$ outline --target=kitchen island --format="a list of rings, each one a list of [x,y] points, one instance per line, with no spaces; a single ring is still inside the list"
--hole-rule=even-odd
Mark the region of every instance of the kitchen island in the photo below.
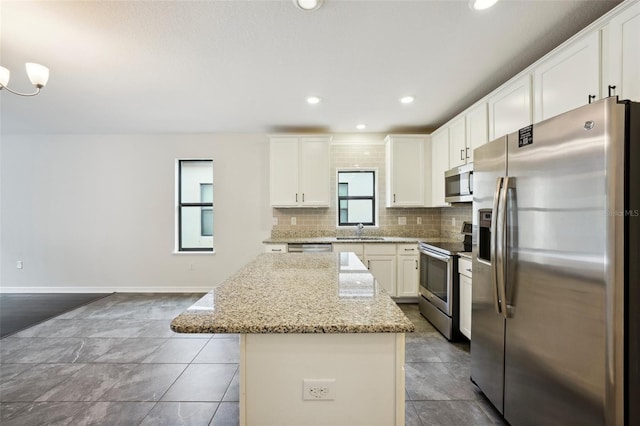
[[[353,253],[330,253],[308,254],[286,254],[262,254],[221,285],[210,292],[172,322],[171,329],[181,333],[236,333],[240,335],[240,424],[245,425],[404,425],[404,333],[413,331],[414,327]]]

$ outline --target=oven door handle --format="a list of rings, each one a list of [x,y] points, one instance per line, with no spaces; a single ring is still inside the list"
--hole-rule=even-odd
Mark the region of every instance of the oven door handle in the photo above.
[[[439,255],[429,252],[427,252],[423,250],[418,250],[421,252],[419,253],[426,254],[424,255],[443,261],[448,262],[452,259],[451,258],[450,256],[443,255]]]

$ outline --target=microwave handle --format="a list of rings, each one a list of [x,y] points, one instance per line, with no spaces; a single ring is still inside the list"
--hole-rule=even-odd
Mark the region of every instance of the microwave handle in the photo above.
[[[468,194],[473,194],[473,171],[470,171],[469,174],[467,182],[468,186]]]

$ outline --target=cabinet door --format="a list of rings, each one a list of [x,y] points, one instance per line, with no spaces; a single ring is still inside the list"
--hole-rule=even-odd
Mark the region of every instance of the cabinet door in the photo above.
[[[274,207],[293,207],[298,206],[298,168],[299,165],[298,138],[272,138],[270,141],[270,193],[271,205]]]
[[[364,261],[364,253],[363,244],[355,243],[332,243],[332,252],[352,252],[356,254],[361,261]]]
[[[603,49],[603,79],[602,96],[608,95],[610,85],[612,87],[611,94],[618,95],[620,99],[630,100],[640,102],[640,2],[631,3],[628,8],[613,18],[604,30]]]
[[[425,203],[424,178],[424,137],[394,136],[389,135],[386,140],[387,166],[387,207],[424,207]]]
[[[397,292],[397,297],[418,297],[419,266],[419,256],[398,256]]]
[[[471,331],[472,293],[472,279],[463,275],[459,275],[460,292],[460,296],[459,300],[460,304],[459,309],[459,327],[462,334],[471,340]]]
[[[531,78],[528,74],[520,78],[503,87],[489,98],[489,134],[490,140],[498,138],[528,125],[532,123],[531,88]]]
[[[302,138],[299,145],[300,153],[300,160],[299,177],[300,181],[299,192],[299,199],[301,206],[314,207],[329,207],[330,168],[329,161],[329,144],[327,138]]]
[[[453,168],[462,165],[466,164],[467,151],[466,146],[466,131],[465,118],[461,117],[449,126],[449,168]]]
[[[447,171],[449,162],[449,130],[445,129],[432,138],[432,201],[431,206],[434,207],[448,206],[444,199],[445,197],[445,188],[444,173]]]
[[[365,264],[374,277],[390,296],[396,296],[396,256],[368,256],[366,260]]]
[[[467,163],[473,162],[473,151],[488,142],[488,121],[487,102],[481,102],[466,114],[467,142]]]
[[[598,31],[594,31],[579,39],[574,41],[539,64],[534,68],[535,106],[535,113],[534,122],[538,122],[568,111],[589,103],[590,95],[593,100],[599,99],[600,73],[600,36]]]

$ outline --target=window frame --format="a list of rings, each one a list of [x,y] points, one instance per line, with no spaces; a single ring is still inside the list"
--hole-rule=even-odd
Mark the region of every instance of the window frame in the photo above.
[[[336,195],[337,203],[336,207],[337,213],[337,227],[349,227],[356,226],[361,223],[366,226],[377,227],[378,225],[377,191],[377,169],[336,169]],[[340,173],[371,173],[373,178],[373,190],[371,196],[340,196]],[[340,215],[341,211],[340,204],[342,200],[346,201],[353,200],[371,200],[372,204],[372,222],[359,222],[355,223],[349,222],[342,223]]]
[[[213,212],[213,198],[211,202],[203,202],[195,203],[191,202],[185,203],[182,202],[182,167],[183,163],[196,162],[210,162],[213,170],[213,160],[209,158],[193,159],[177,159],[177,192],[176,196],[177,214],[177,241],[176,248],[178,253],[196,253],[201,252],[210,253],[214,252],[214,246],[208,247],[183,247],[182,242],[182,229],[183,225],[182,220],[182,211],[184,207],[191,207],[210,208]],[[213,186],[213,174],[212,176],[212,188]]]

